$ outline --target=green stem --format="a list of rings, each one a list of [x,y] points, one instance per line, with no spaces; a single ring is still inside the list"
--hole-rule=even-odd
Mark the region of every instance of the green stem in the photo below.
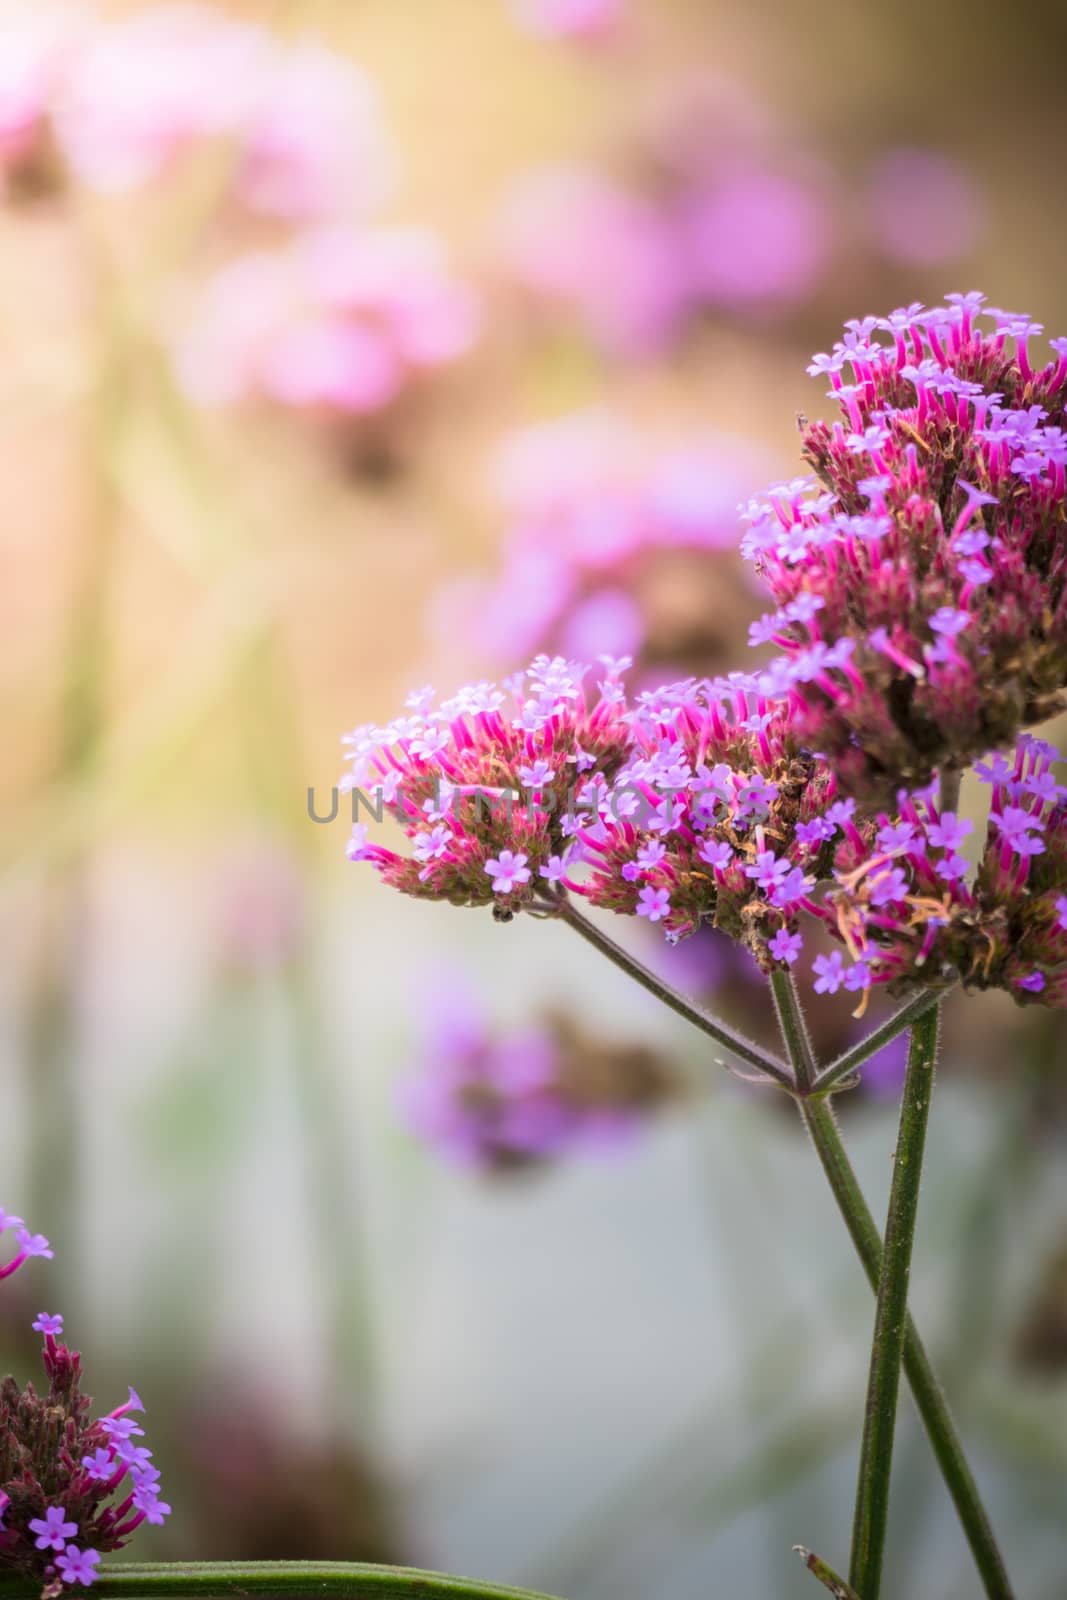
[[[333,1562],[266,1562],[250,1563],[115,1564],[103,1566],[91,1592],[102,1600],[131,1600],[135,1596],[168,1596],[202,1600],[229,1595],[335,1595],[350,1600],[376,1600],[386,1595],[431,1600],[435,1597],[470,1597],[474,1600],[550,1600],[531,1591],[404,1568]],[[0,1596],[7,1600],[35,1600],[40,1593],[40,1582],[2,1573],[0,1577]]]
[[[569,902],[559,899],[544,908],[561,919],[670,1008],[793,1093],[871,1287],[877,1294],[882,1266],[882,1241],[842,1142],[828,1097],[817,1094],[821,1076],[815,1076],[814,1094],[797,1094],[802,1076],[814,1068],[793,980],[786,971],[771,977],[777,1007],[788,1018],[782,1032],[787,1051],[792,1050],[791,1071],[677,993],[586,920]],[[942,1390],[910,1316],[907,1320],[902,1363],[936,1458],[978,1568],[988,1600],[1013,1600],[1013,1591]],[[903,1029],[894,1025],[910,1010],[907,1006],[870,1038],[884,1042]],[[909,1002],[918,1013],[937,1005],[936,995],[930,1003]],[[866,1060],[868,1039],[858,1047]]]
[[[865,1600],[879,1600],[887,1528],[894,1440],[901,1365],[906,1334],[909,1281],[923,1160],[939,1035],[940,1012],[936,1008],[915,1024],[911,1035],[880,1273],[863,1436],[854,1514],[850,1581]]]
[[[812,1087],[812,1094],[823,1095],[847,1077],[889,1043],[937,1008],[946,991],[922,990],[891,1017],[817,1074]]]
[[[909,1314],[905,1319],[903,1366],[942,1476],[954,1504],[989,1600],[1013,1600],[1013,1593],[1004,1564],[940,1384]],[[798,1107],[872,1290],[878,1292],[882,1268],[882,1240],[845,1149],[829,1098],[813,1096],[798,1100]],[[781,1005],[799,1015],[799,1005],[793,980],[786,974],[786,982],[780,985]]]
[[[791,1092],[796,1088],[793,1074],[782,1062],[676,991],[584,917],[570,901],[561,899],[552,902],[551,913],[576,931],[590,944],[669,1008],[733,1053],[737,1057]]]
[[[910,1315],[905,1324],[903,1367],[944,1480],[953,1501],[989,1600],[1012,1600],[1013,1593],[1005,1567],[941,1387]],[[831,1106],[825,1099],[810,1099],[801,1103],[801,1113],[872,1289],[877,1291],[881,1273],[882,1242],[843,1145]]]
[[[860,1600],[855,1590],[836,1573],[814,1552],[802,1546],[798,1545],[793,1547],[795,1552],[800,1556],[806,1566],[836,1600]]]

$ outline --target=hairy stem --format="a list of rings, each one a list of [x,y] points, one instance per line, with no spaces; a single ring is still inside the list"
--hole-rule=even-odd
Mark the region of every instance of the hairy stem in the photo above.
[[[129,1600],[143,1596],[187,1597],[191,1600],[210,1600],[214,1597],[255,1595],[334,1595],[349,1600],[378,1600],[387,1596],[417,1597],[422,1600],[446,1597],[450,1600],[550,1600],[530,1591],[405,1568],[334,1562],[264,1562],[253,1563],[104,1564],[91,1592],[101,1600]],[[6,1600],[35,1600],[40,1593],[40,1583],[18,1576],[0,1573],[0,1595]]]
[[[938,1007],[945,991],[923,990],[911,999],[897,1012],[841,1056],[817,1073],[811,1089],[814,1095],[825,1094],[901,1034]]]
[[[878,1600],[887,1528],[893,1451],[901,1365],[906,1334],[908,1291],[923,1158],[939,1036],[940,1011],[935,1008],[914,1024],[911,1035],[879,1280],[862,1446],[854,1512],[850,1581],[864,1600]]]
[[[584,939],[668,1007],[730,1051],[738,1058],[791,1092],[797,1087],[793,1074],[785,1064],[673,989],[587,919],[570,901],[562,898],[552,904],[552,913],[581,935]]]
[[[910,1315],[905,1324],[903,1367],[945,1483],[954,1504],[989,1600],[1012,1600],[1013,1593],[1004,1564],[940,1384]],[[882,1242],[843,1145],[829,1101],[809,1099],[801,1103],[801,1113],[871,1287],[877,1292],[881,1272]]]
[[[910,1315],[904,1322],[903,1366],[946,1487],[952,1499],[989,1600],[1014,1600],[1007,1573],[942,1389]],[[798,1107],[871,1288],[878,1293],[883,1254],[881,1237],[845,1150],[829,1098],[812,1096],[798,1100]],[[787,973],[776,998],[784,1010],[800,1012],[793,979]]]

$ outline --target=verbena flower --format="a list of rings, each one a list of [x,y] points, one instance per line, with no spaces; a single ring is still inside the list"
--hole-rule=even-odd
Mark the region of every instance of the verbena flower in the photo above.
[[[742,643],[746,618],[755,614],[754,588],[737,556],[736,502],[756,466],[752,450],[717,435],[669,444],[608,413],[585,410],[525,429],[508,439],[497,460],[493,487],[505,519],[502,570],[493,580],[460,580],[437,597],[436,615],[446,646],[455,637],[479,647],[492,662],[521,660],[541,648],[589,661],[602,653],[633,655],[641,668],[667,659],[675,670],[696,658],[712,665]]]
[[[184,387],[201,403],[219,405],[257,399],[330,416],[354,417],[386,410],[419,376],[450,362],[466,350],[477,333],[477,314],[471,292],[450,273],[439,239],[422,229],[357,230],[337,226],[307,231],[279,251],[250,254],[225,266],[205,291],[176,355]]]
[[[672,941],[693,934],[703,923],[712,925],[749,948],[765,971],[775,964],[793,965],[802,945],[797,924],[818,882],[836,865],[851,866],[866,853],[868,830],[862,833],[853,819],[853,804],[840,800],[832,770],[798,743],[787,708],[763,700],[753,681],[738,675],[733,682],[688,681],[639,696],[630,720],[632,744],[628,759],[601,800],[597,817],[579,834],[590,872],[577,888],[592,905],[659,923]]]
[[[641,694],[628,706],[613,662],[588,701],[581,687],[587,669],[542,657],[504,691],[480,684],[433,712],[429,693],[411,698],[413,716],[350,736],[353,766],[349,781],[394,806],[414,849],[409,857],[368,841],[366,824],[356,824],[349,857],[373,863],[387,882],[409,894],[512,911],[552,912],[562,892],[659,927],[672,943],[710,924],[749,949],[765,972],[779,966],[809,971],[816,993],[853,995],[861,1013],[873,988],[1003,987],[1020,1002],[1067,1005],[1067,792],[1052,772],[1057,751],[1029,735],[1020,736],[1012,761],[998,754],[976,768],[992,795],[982,862],[975,873],[966,854],[974,823],[934,804],[933,790],[899,793],[896,811],[871,815],[840,792],[834,767],[801,743],[802,716],[791,702],[764,698],[758,677],[736,674],[729,680],[688,680]],[[805,930],[820,922],[840,945],[812,956]]]
[[[607,662],[596,688],[583,686],[590,669],[543,656],[500,688],[488,683],[474,685],[436,708],[431,689],[409,697],[410,714],[384,727],[362,727],[347,737],[352,767],[343,784],[393,808],[413,848],[408,856],[367,841],[367,825],[357,822],[349,850],[350,859],[371,863],[388,883],[408,894],[466,905],[493,905],[505,914],[539,902],[548,884],[563,881],[580,854],[576,847],[577,808],[591,806],[625,758],[630,739],[617,663]]]
[[[1067,790],[1054,777],[1055,748],[1024,734],[1010,759],[998,754],[977,765],[977,777],[990,792],[989,824],[979,864],[974,868],[964,854],[974,826],[950,812],[940,812],[930,792],[902,797],[898,820],[881,817],[873,851],[861,862],[837,872],[835,885],[817,911],[872,985],[937,987],[961,981],[968,988],[1003,988],[1021,1003],[1067,1006]]]
[[[171,1509],[160,1497],[159,1473],[152,1463],[152,1452],[139,1443],[144,1433],[132,1413],[144,1411],[137,1393],[130,1388],[128,1400],[103,1417],[90,1417],[91,1400],[81,1392],[81,1357],[63,1341],[63,1317],[41,1311],[31,1326],[43,1336],[42,1361],[49,1388],[39,1393],[31,1383],[21,1390],[12,1376],[0,1382],[0,1568],[12,1568],[41,1583],[43,1600],[51,1600],[71,1587],[92,1585],[102,1555],[122,1548],[142,1521],[161,1525]],[[0,1233],[15,1228],[19,1252],[0,1272],[6,1278],[32,1256],[52,1257],[46,1238],[30,1234],[19,1219],[0,1209]]]
[[[772,590],[778,609],[765,617],[755,642],[774,641],[782,652],[761,678],[765,692],[789,695],[800,736],[832,762],[845,789],[873,800],[892,801],[899,787],[921,788],[939,768],[965,766],[985,749],[1012,743],[1021,728],[1050,716],[1062,703],[1067,676],[1067,434],[1063,429],[1067,381],[1067,340],[1053,340],[1053,360],[1043,363],[1030,349],[1041,329],[1022,316],[981,311],[982,295],[950,295],[948,305],[929,311],[917,306],[850,324],[843,341],[812,362],[811,373],[829,377],[843,420],[803,425],[804,453],[816,477],[783,485],[749,507],[751,526],[743,545]]]

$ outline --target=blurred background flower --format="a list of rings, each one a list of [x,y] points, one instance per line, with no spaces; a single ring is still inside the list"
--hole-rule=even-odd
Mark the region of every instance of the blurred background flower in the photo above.
[[[829,412],[804,370],[848,318],[978,285],[1055,329],[1067,326],[1061,206],[1063,7],[1038,2],[1007,21],[992,1],[859,9],[831,0],[819,13],[726,0],[397,0],[55,5],[0,3],[0,169],[3,191],[0,401],[6,444],[0,563],[3,852],[0,867],[3,1198],[54,1242],[50,1297],[72,1318],[101,1395],[141,1374],[174,1515],[154,1546],[172,1555],[331,1555],[405,1559],[553,1588],[570,1596],[808,1593],[788,1546],[851,1491],[869,1304],[785,1106],[737,1081],[561,931],[408,903],[345,867],[346,809],[327,827],[307,820],[308,785],[327,816],[339,728],[389,715],[413,685],[509,672],[537,649],[634,655],[645,677],[748,666],[747,626],[768,607],[735,555],[736,505],[796,460],[795,412]],[[951,1014],[915,1286],[925,1324],[966,1331],[942,1353],[1019,1585],[1037,1600],[1061,1595],[1067,1401],[1060,1315],[1067,1045],[1056,1023],[989,995]],[[906,1435],[887,1590],[970,1600],[969,1566],[917,1435]],[[655,957],[762,1037],[771,1021],[743,956],[712,935]],[[889,1051],[840,1111],[874,1204],[888,1185],[897,1061]],[[0,1351],[23,1382],[35,1360],[18,1279],[4,1301]],[[849,1043],[840,1008],[815,1000],[811,1018],[827,1053]]]

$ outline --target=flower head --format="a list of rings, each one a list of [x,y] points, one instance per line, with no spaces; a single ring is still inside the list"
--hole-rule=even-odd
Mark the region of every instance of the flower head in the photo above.
[[[503,690],[486,683],[467,688],[438,708],[427,702],[418,714],[385,727],[360,729],[348,739],[353,763],[347,786],[361,791],[388,792],[399,822],[416,849],[410,857],[365,841],[355,857],[376,867],[385,881],[407,893],[469,905],[493,904],[511,912],[539,901],[546,882],[560,881],[595,813],[599,794],[624,759],[630,740],[617,672],[608,668],[595,690],[584,687],[590,669],[541,656]],[[422,823],[428,799],[448,820],[437,827],[431,848]],[[532,790],[522,777],[535,769],[543,777]]]
[[[965,766],[985,749],[1011,743],[1021,729],[1050,715],[1062,702],[1067,680],[1067,432],[1067,354],[1035,367],[1030,346],[1038,331],[1025,320],[981,309],[981,296],[950,296],[948,305],[928,311],[915,305],[852,329],[825,365],[843,420],[805,425],[802,448],[815,477],[780,486],[750,508],[745,547],[779,604],[773,635],[783,653],[764,670],[764,691],[788,696],[802,737],[833,762],[843,785],[875,802],[893,801],[898,787],[919,788],[942,766]],[[794,609],[801,596],[822,604],[802,622]]]
[[[1000,755],[978,765],[976,773],[991,795],[989,822],[978,866],[973,867],[956,849],[970,827],[949,812],[939,813],[928,795],[901,796],[904,822],[890,827],[884,818],[872,851],[865,858],[835,874],[836,885],[821,906],[810,908],[865,969],[868,984],[905,987],[919,983],[933,988],[960,981],[965,987],[1005,989],[1017,999],[1061,1008],[1067,1004],[1067,791],[1056,779],[1052,768],[1058,752],[1030,735],[1023,735],[1009,760]]]
[[[133,1445],[130,1435],[143,1433],[126,1414],[142,1406],[132,1388],[127,1401],[102,1418],[91,1417],[91,1400],[81,1392],[81,1357],[63,1342],[63,1316],[41,1312],[31,1326],[43,1336],[42,1361],[48,1386],[39,1392],[31,1383],[22,1391],[12,1376],[0,1382],[0,1568],[13,1568],[42,1585],[45,1593],[58,1597],[64,1585],[93,1583],[101,1553],[121,1549],[141,1521],[161,1522],[169,1508],[141,1486],[158,1480],[149,1449]],[[20,1224],[19,1235],[35,1254],[52,1255],[40,1235],[29,1235]],[[0,1211],[0,1220],[17,1222]]]

